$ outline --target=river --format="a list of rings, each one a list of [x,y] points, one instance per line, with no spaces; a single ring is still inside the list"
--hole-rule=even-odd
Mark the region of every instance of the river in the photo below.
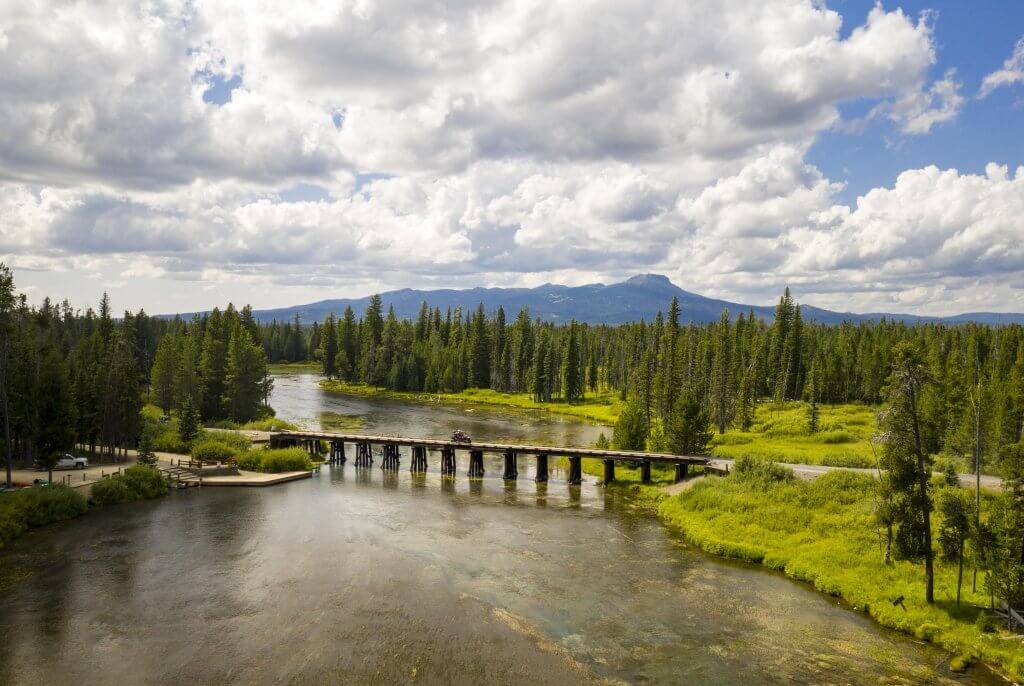
[[[581,683],[591,681],[704,684],[838,683],[851,684],[1002,683],[982,668],[955,676],[946,669],[946,654],[888,631],[834,601],[762,568],[718,560],[688,547],[655,520],[632,507],[627,496],[608,493],[592,479],[571,489],[555,474],[547,485],[532,482],[532,460],[520,466],[519,482],[503,483],[498,460],[487,463],[487,478],[469,483],[461,455],[457,480],[441,480],[433,453],[428,475],[409,474],[407,455],[397,476],[348,466],[324,468],[310,480],[264,489],[190,489],[158,502],[104,508],[80,519],[27,534],[0,553],[0,566],[19,579],[4,589],[0,618],[0,684],[340,683]],[[335,396],[320,392],[312,375],[277,377],[272,403],[281,417],[315,424],[343,422],[373,432],[442,436],[460,427],[477,438],[588,444],[601,428],[551,416]]]

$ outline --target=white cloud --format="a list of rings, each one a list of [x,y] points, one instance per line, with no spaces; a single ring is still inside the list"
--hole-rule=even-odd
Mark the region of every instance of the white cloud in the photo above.
[[[957,116],[965,101],[959,92],[961,84],[955,80],[955,70],[949,69],[942,79],[935,81],[929,89],[910,94],[896,101],[890,108],[889,116],[900,125],[901,130],[908,134],[928,134],[934,125],[949,122]]]
[[[929,203],[910,200],[920,170],[903,175],[894,187],[867,194],[855,209],[834,204],[839,187],[804,160],[816,137],[841,123],[840,104],[865,100],[887,114],[905,134],[921,134],[955,117],[963,102],[953,71],[929,81],[936,58],[930,17],[915,18],[877,6],[843,39],[839,14],[812,0],[582,1],[499,0],[440,3],[393,0],[299,3],[241,0],[200,3],[172,0],[139,7],[100,0],[84,4],[9,3],[0,7],[0,120],[0,256],[22,268],[69,275],[80,269],[101,286],[103,281],[176,282],[173,296],[196,293],[201,307],[231,291],[262,305],[282,293],[293,299],[408,285],[522,284],[616,278],[637,271],[660,270],[701,283],[708,292],[764,296],[789,278],[827,294],[829,270],[846,270],[865,292],[888,298],[896,282],[872,275],[876,258],[898,272],[914,258],[931,280],[920,293],[943,293],[937,282],[997,267],[1020,276],[1012,250],[972,251],[970,241],[1002,237],[1005,224],[961,218],[961,230],[941,239]],[[994,176],[975,183],[953,172],[965,195],[993,192],[967,201],[993,207],[1007,204]],[[240,83],[221,106],[204,100],[207,89],[235,76]],[[300,183],[326,189],[322,201],[283,202]],[[172,297],[153,286],[149,310]],[[902,237],[903,226],[929,226],[920,237]]]
[[[1004,86],[1009,86],[1024,81],[1024,38],[1020,38],[1016,44],[1012,54],[1008,59],[1004,61],[1002,69],[992,72],[985,76],[979,94],[979,98],[984,98],[997,88]]]

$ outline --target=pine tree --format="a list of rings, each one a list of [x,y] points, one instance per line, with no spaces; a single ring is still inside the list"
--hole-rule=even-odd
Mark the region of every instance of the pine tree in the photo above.
[[[137,450],[137,462],[150,466],[155,466],[157,463],[157,457],[153,445],[153,438],[151,432],[148,428],[144,428],[140,438]]]
[[[755,414],[755,410],[753,394],[753,382],[751,378],[752,374],[748,372],[742,376],[737,396],[736,405],[736,411],[740,426],[740,430],[744,432],[749,431],[753,423]]]
[[[820,393],[820,365],[816,360],[811,368],[807,394],[808,398],[807,410],[808,428],[809,433],[813,434],[818,432],[819,427],[820,411],[818,404],[818,400]]]
[[[730,324],[730,318],[728,310],[723,310],[714,334],[715,338],[713,361],[711,397],[712,411],[719,433],[724,433],[731,418],[731,403],[732,397],[731,380],[732,360]]]
[[[4,263],[0,262],[0,412],[3,416],[4,444],[4,450],[6,469],[6,488],[12,488],[12,465],[14,448],[12,440],[9,400],[8,372],[10,356],[10,344],[14,329],[14,316],[16,301],[13,279],[10,269]]]
[[[483,303],[480,303],[470,322],[470,354],[471,376],[470,382],[473,387],[480,388],[489,388],[491,377],[491,349]]]
[[[153,402],[163,410],[165,416],[169,416],[171,410],[175,404],[175,375],[179,366],[178,353],[179,342],[177,336],[167,335],[159,342],[151,371],[150,380],[150,385]]]
[[[1003,477],[1003,496],[998,499],[988,522],[992,538],[988,559],[989,574],[985,575],[987,589],[995,597],[1015,608],[1024,608],[1024,442],[1006,446],[1000,453],[1000,466]]]
[[[266,358],[262,348],[253,343],[244,328],[237,322],[230,334],[228,349],[223,402],[229,416],[234,422],[245,423],[257,417],[266,392],[262,385],[267,377]]]
[[[535,351],[534,361],[532,365],[533,373],[533,378],[532,383],[534,396],[534,400],[538,402],[546,402],[550,401],[549,390],[548,371],[548,351],[549,343],[546,329],[542,329],[539,335]]]
[[[184,399],[179,418],[179,437],[183,443],[189,444],[198,436],[201,426],[201,422],[198,408],[190,395]]]
[[[62,355],[52,343],[47,343],[40,357],[37,382],[35,388],[37,399],[35,404],[37,415],[37,465],[49,472],[48,480],[52,481],[52,470],[62,453],[73,448],[75,440],[75,423],[71,384],[68,369]]]
[[[576,321],[572,320],[569,328],[561,366],[562,374],[562,390],[564,399],[568,402],[574,402],[584,398],[584,383]]]
[[[893,518],[896,523],[895,541],[897,551],[903,559],[924,560],[926,577],[926,599],[929,604],[934,602],[934,578],[931,524],[932,498],[928,488],[931,475],[931,461],[923,446],[921,433],[920,400],[923,390],[931,380],[925,366],[923,353],[918,346],[906,341],[896,345],[893,356],[893,368],[886,388],[887,406],[881,417],[884,441],[880,465],[887,473],[885,484],[888,490],[887,498],[894,504]]]
[[[702,455],[707,453],[708,445],[712,436],[711,423],[701,402],[691,394],[678,396],[668,418],[665,429],[668,449],[671,453],[679,455]]]
[[[223,401],[225,394],[225,379],[227,364],[227,340],[230,332],[225,330],[224,316],[216,307],[211,313],[206,323],[200,354],[199,373],[201,382],[200,401],[200,414],[205,421],[213,421],[225,418],[226,413]]]
[[[645,410],[642,403],[633,393],[629,395],[620,413],[613,430],[612,444],[615,448],[620,450],[641,451],[645,448],[648,429]]]
[[[320,339],[319,352],[323,375],[330,379],[334,378],[337,374],[338,336],[338,331],[333,311],[325,318]]]
[[[337,354],[336,369],[340,377],[349,381],[354,380],[357,369],[357,357],[359,350],[359,334],[354,312],[351,306],[347,306],[338,327],[338,343],[339,349]]]

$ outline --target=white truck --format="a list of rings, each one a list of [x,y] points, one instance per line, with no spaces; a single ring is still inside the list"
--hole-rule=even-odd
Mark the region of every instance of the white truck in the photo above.
[[[88,467],[88,459],[85,457],[76,456],[69,454],[63,454],[58,460],[55,466],[58,469],[84,469]]]

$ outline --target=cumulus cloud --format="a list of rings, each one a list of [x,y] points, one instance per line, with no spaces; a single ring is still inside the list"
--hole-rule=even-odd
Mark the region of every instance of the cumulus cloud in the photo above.
[[[1021,38],[1016,44],[1012,54],[1008,59],[1004,61],[1002,69],[989,73],[983,80],[979,94],[979,98],[985,98],[993,91],[999,87],[1012,85],[1024,81],[1024,38]]]
[[[574,282],[658,269],[714,294],[756,297],[790,279],[827,294],[833,272],[880,298],[909,287],[909,281],[871,275],[880,263],[891,273],[934,279],[983,278],[989,268],[1020,276],[1019,255],[997,245],[971,251],[972,241],[1002,240],[1009,224],[995,219],[1019,189],[1019,175],[974,177],[928,169],[905,173],[893,187],[866,194],[852,209],[833,200],[840,187],[804,160],[819,135],[841,124],[840,104],[866,101],[907,134],[921,134],[955,118],[963,103],[954,71],[930,80],[936,58],[931,18],[873,7],[863,24],[843,33],[841,15],[812,0],[574,1],[505,0],[430,2],[383,0],[283,4],[269,0],[165,1],[138,6],[99,0],[88,3],[6,3],[0,10],[0,254],[21,269],[92,273],[99,279],[163,279],[215,290],[244,284],[251,300],[261,305],[259,283],[314,297],[403,285]],[[929,182],[965,196],[936,229],[937,194],[926,199]],[[970,202],[994,209],[985,218],[963,215]],[[948,292],[931,283],[915,299]]]

